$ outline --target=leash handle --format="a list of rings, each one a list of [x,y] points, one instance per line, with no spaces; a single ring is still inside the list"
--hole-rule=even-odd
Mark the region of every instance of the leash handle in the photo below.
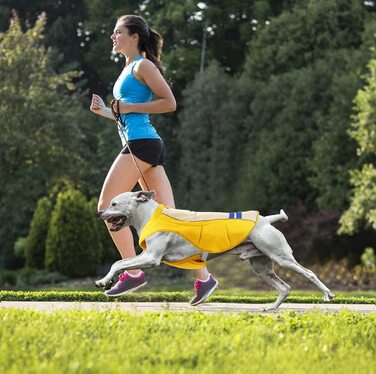
[[[121,126],[125,128],[125,124],[122,119],[120,112],[120,100],[112,100],[110,104],[110,106],[111,110],[116,122],[117,126],[120,131],[122,131]],[[150,191],[149,187],[139,167],[135,157],[133,154],[129,144],[125,136],[124,137],[125,143],[129,151],[133,161],[144,184],[145,184],[147,191]],[[141,185],[141,187],[144,192],[144,189]],[[115,109],[115,104],[116,106],[116,112]]]

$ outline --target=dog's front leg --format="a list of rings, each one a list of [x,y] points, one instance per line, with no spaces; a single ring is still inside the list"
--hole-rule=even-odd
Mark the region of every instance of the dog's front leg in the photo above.
[[[106,276],[100,280],[96,281],[95,286],[107,289],[113,284],[113,278],[121,272],[128,270],[136,269],[141,268],[147,268],[154,267],[159,265],[161,259],[158,253],[148,249],[148,250],[137,256],[131,258],[120,260],[116,262],[112,265],[110,270]]]
[[[130,258],[120,260],[114,263],[106,276],[100,280],[95,282],[96,287],[101,287],[107,289],[113,284],[113,280],[115,276],[124,271],[129,270],[141,268],[148,268],[152,267],[159,266],[162,259],[168,246],[168,241],[169,233],[161,233],[157,232],[149,237],[146,241],[147,249],[141,254],[137,256]]]

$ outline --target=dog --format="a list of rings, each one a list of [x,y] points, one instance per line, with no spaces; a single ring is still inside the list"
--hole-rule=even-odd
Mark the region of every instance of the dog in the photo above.
[[[304,276],[319,288],[323,293],[325,301],[329,301],[336,296],[318,278],[313,272],[299,264],[294,257],[292,251],[284,235],[271,224],[278,221],[287,221],[287,216],[282,209],[279,214],[262,217],[257,211],[230,213],[218,213],[219,217],[212,213],[200,213],[167,208],[157,203],[153,198],[155,191],[139,191],[137,192],[125,192],[112,199],[108,208],[97,213],[98,218],[107,221],[111,231],[117,231],[131,225],[136,229],[140,238],[140,245],[144,250],[140,255],[115,262],[106,276],[94,283],[97,287],[108,289],[113,285],[115,276],[126,270],[159,266],[162,261],[174,266],[192,269],[207,266],[205,262],[225,253],[235,253],[243,260],[249,259],[253,271],[271,286],[277,290],[279,295],[275,302],[264,310],[276,310],[286,298],[291,289],[289,285],[279,278],[274,271],[274,263]],[[162,227],[158,228],[155,222],[156,216],[163,218]],[[200,222],[205,221],[214,216],[214,220],[203,226]]]

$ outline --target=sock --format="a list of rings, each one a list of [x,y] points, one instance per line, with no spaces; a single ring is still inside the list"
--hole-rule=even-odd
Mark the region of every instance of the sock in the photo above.
[[[144,271],[138,271],[140,272],[135,275],[133,275],[128,272],[127,273],[130,277],[135,278],[137,278],[141,276],[143,272]]]
[[[205,282],[209,281],[211,275],[210,272],[206,280],[203,280],[199,279],[200,282]]]

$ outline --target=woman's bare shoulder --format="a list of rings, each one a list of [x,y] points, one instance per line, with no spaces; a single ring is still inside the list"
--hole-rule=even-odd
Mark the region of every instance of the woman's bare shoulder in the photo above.
[[[137,71],[141,72],[150,72],[156,70],[154,69],[158,70],[158,69],[154,63],[148,59],[146,58],[142,58],[144,59],[139,60],[135,68],[137,68]]]

